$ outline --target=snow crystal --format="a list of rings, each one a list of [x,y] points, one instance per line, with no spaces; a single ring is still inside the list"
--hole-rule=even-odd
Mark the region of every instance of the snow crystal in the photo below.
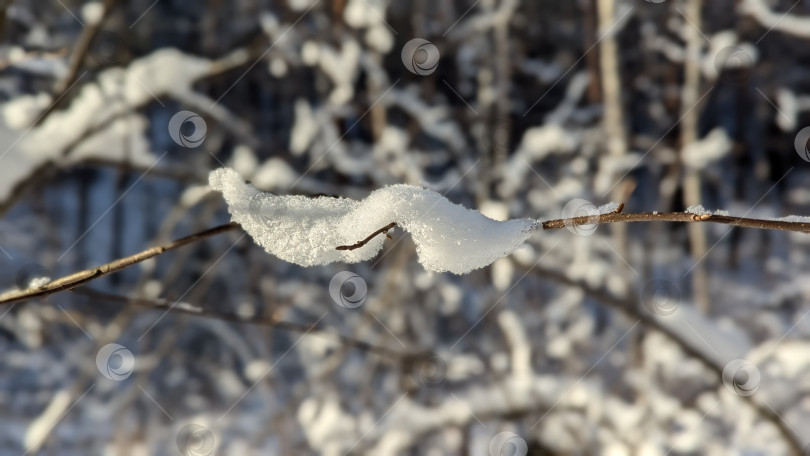
[[[685,212],[688,213],[701,216],[702,215],[711,215],[711,212],[707,210],[701,205],[697,205],[695,206],[691,206],[687,208]]]
[[[236,171],[224,167],[210,173],[209,186],[223,194],[233,219],[238,223],[267,251],[284,260],[304,266],[320,265],[339,261],[352,263],[371,259],[382,248],[385,237],[379,234],[362,247],[354,250],[336,250],[337,246],[354,244],[393,221],[413,236],[420,262],[426,269],[438,272],[446,271],[462,274],[488,265],[498,258],[508,255],[527,239],[537,222],[530,219],[519,219],[499,222],[486,217],[480,213],[452,203],[436,192],[408,185],[393,185],[374,191],[363,201],[329,197],[279,196],[258,191],[252,185],[246,184]]]
[[[789,216],[777,218],[772,218],[769,220],[777,221],[795,223],[810,223],[810,216],[787,215]]]
[[[52,279],[47,276],[38,276],[30,279],[29,283],[27,285],[27,289],[37,289],[49,283]]]
[[[714,215],[723,216],[728,216],[731,214],[727,211],[718,209],[719,210],[715,210]]]
[[[600,206],[597,210],[599,215],[604,215],[609,214],[614,212],[619,209],[620,203],[611,202]]]

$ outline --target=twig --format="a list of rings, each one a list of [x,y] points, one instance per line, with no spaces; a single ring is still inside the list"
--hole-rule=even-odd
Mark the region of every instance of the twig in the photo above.
[[[234,313],[222,312],[214,312],[185,302],[177,303],[164,299],[156,300],[123,296],[109,293],[83,286],[71,290],[76,294],[95,299],[126,304],[131,304],[150,309],[169,311],[206,318],[278,328],[282,330],[315,336],[321,336],[322,334],[311,333],[315,328],[311,325],[306,325],[278,319],[275,315],[263,316],[242,316]],[[375,345],[330,331],[324,333],[334,337],[345,345],[388,357],[405,358],[411,355],[397,350]]]
[[[344,245],[336,247],[336,250],[353,250],[361,248],[369,242],[375,237],[380,234],[385,233],[389,238],[391,237],[387,235],[387,231],[398,225],[396,222],[393,222],[377,230],[368,236],[364,239],[354,244],[350,245]]]
[[[585,216],[566,219],[559,219],[542,222],[543,230],[561,229],[567,226],[588,225],[596,223],[665,222],[709,222],[744,227],[810,233],[810,223],[756,219],[708,214],[695,214],[684,212],[662,213],[653,212],[633,213],[622,213],[623,204],[616,211],[596,216]],[[239,225],[235,223],[228,223],[171,242],[165,245],[151,248],[138,253],[94,268],[81,271],[52,281],[38,288],[13,291],[0,295],[0,305],[8,304],[44,296],[71,289],[95,279],[118,271],[163,253],[212,236],[237,229]],[[353,250],[363,246],[376,236],[398,226],[395,221],[376,231],[356,244],[336,247],[340,250]]]
[[[592,215],[563,219],[559,219],[542,222],[542,230],[551,230],[560,229],[569,226],[588,225],[604,223],[657,222],[710,222],[745,227],[810,233],[810,223],[772,220],[754,219],[721,215],[705,214],[696,214],[685,212],[662,213],[654,212],[632,213],[622,213],[624,206],[623,202],[613,212],[597,215]],[[384,233],[396,226],[396,222],[392,222],[374,232],[361,241],[351,245],[338,246],[336,250],[355,250],[365,245],[378,235]]]
[[[239,225],[235,223],[228,224],[219,226],[176,240],[164,245],[151,248],[130,256],[116,260],[98,267],[77,272],[72,274],[52,281],[38,288],[14,291],[0,295],[0,305],[12,303],[45,296],[74,288],[95,279],[121,270],[161,254],[212,236],[237,229]]]
[[[661,213],[655,212],[627,213],[614,212],[595,216],[584,216],[566,219],[559,219],[547,221],[542,223],[543,230],[553,230],[563,228],[567,226],[588,225],[599,223],[662,222],[706,222],[724,224],[742,227],[810,233],[810,223],[757,219],[709,214],[696,214],[684,212]]]

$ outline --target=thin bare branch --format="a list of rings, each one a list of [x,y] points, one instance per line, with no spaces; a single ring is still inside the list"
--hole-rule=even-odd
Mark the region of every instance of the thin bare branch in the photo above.
[[[116,272],[164,253],[212,236],[237,229],[239,225],[235,223],[228,224],[219,226],[176,240],[164,245],[151,248],[130,256],[90,269],[83,270],[52,281],[38,288],[14,291],[0,295],[0,305],[12,303],[45,296],[74,288],[97,278]]]
[[[372,240],[375,237],[380,234],[384,233],[388,236],[386,232],[398,225],[396,222],[393,222],[377,230],[368,236],[364,239],[352,245],[344,245],[336,247],[336,250],[354,250],[362,247]]]
[[[810,223],[773,220],[756,219],[709,214],[696,214],[685,212],[660,213],[656,212],[630,213],[622,213],[625,204],[621,203],[615,211],[605,214],[584,216],[565,219],[559,219],[542,222],[542,230],[551,230],[560,229],[568,226],[587,225],[606,223],[655,222],[707,222],[732,225],[743,227],[778,230],[810,233]],[[378,235],[384,233],[396,226],[396,222],[392,222],[376,231],[357,243],[350,245],[338,246],[336,250],[352,250],[357,249],[365,245]]]
[[[810,233],[810,223],[775,220],[755,219],[722,215],[706,214],[695,214],[687,212],[660,213],[656,212],[626,213],[614,212],[597,216],[585,216],[566,219],[559,219],[547,221],[542,223],[543,230],[553,230],[571,226],[610,223],[653,222],[704,222],[724,224],[742,227]]]

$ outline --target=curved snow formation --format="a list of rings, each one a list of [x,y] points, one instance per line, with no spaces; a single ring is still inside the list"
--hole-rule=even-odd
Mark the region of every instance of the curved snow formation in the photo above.
[[[245,182],[235,170],[222,168],[211,172],[209,178],[211,188],[223,194],[233,221],[238,222],[251,237],[268,252],[284,260],[303,266],[321,265],[336,262],[354,263],[370,259],[381,250],[386,236],[376,236],[364,246],[354,250],[336,250],[337,246],[354,244],[393,221],[411,235],[416,245],[419,260],[427,270],[460,274],[489,265],[495,260],[511,253],[527,239],[537,222],[531,219],[495,221],[478,212],[453,203],[438,193],[423,188],[406,185],[393,185],[376,190],[362,201],[329,197],[282,196],[261,192]]]

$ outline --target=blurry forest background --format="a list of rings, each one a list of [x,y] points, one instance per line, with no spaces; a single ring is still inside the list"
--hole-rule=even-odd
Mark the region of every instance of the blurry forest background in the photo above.
[[[810,0],[611,0],[544,1],[242,0],[0,1],[0,290],[26,288],[230,221],[223,200],[206,186],[209,170],[229,165],[262,190],[283,194],[363,196],[395,182],[424,186],[495,218],[554,219],[613,201],[626,203],[625,212],[680,211],[697,204],[751,218],[810,214]],[[276,259],[237,231],[203,240],[69,292],[0,307],[0,453],[78,455],[505,454],[799,454],[810,441],[810,238],[806,234],[736,229],[724,225],[647,223],[537,232],[519,252],[467,275],[427,273],[417,261],[412,241],[397,230],[379,257],[367,263],[304,268]]]

